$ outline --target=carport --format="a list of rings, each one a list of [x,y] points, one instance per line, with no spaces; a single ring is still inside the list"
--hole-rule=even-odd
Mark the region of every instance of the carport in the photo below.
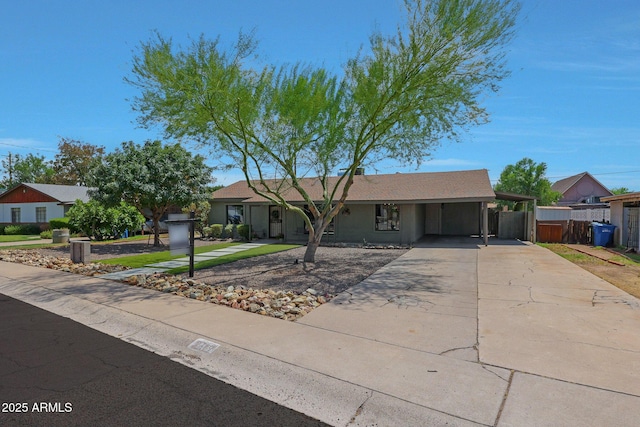
[[[522,211],[501,211],[497,212],[497,225],[496,236],[501,239],[514,239],[536,241],[536,218],[535,214],[537,205],[537,198],[534,196],[530,196],[514,193],[495,191],[496,196],[496,200],[525,203]],[[528,202],[533,202],[533,211],[529,213],[528,208]]]

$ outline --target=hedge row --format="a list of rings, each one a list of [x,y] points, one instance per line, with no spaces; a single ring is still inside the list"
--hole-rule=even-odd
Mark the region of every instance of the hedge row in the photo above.
[[[237,235],[245,240],[249,240],[250,234],[250,225],[244,224],[229,224],[225,225],[221,224],[212,224],[209,226],[203,228],[203,237],[208,238],[235,238]]]

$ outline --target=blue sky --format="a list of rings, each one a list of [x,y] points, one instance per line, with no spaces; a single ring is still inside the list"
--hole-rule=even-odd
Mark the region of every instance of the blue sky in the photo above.
[[[149,40],[153,29],[181,44],[201,34],[232,43],[239,30],[255,29],[263,61],[270,63],[309,62],[339,72],[342,64],[366,44],[373,29],[391,33],[401,16],[399,0],[265,0],[97,1],[28,0],[3,3],[0,16],[0,155],[37,153],[54,158],[59,136],[105,146],[109,152],[128,139],[139,143],[160,137],[158,130],[138,129],[129,101],[138,92],[122,80],[130,72],[132,55],[141,41]],[[444,143],[418,171],[442,171],[487,168],[494,184],[504,167],[526,157],[548,164],[547,176],[553,181],[587,170],[609,188],[624,186],[640,192],[640,2],[634,0],[523,0],[516,38],[509,47],[508,63],[512,73],[500,92],[484,102],[491,114],[491,123],[471,129],[462,143]],[[378,173],[413,172],[417,169],[392,162],[380,164]],[[218,183],[229,184],[241,178],[239,174],[216,175]]]

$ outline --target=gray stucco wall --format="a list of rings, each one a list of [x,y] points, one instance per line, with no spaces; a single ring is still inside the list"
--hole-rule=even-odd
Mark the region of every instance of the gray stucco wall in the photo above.
[[[465,203],[445,203],[442,207],[442,212],[441,235],[470,235],[480,233],[480,223],[481,207],[479,202],[467,202]]]

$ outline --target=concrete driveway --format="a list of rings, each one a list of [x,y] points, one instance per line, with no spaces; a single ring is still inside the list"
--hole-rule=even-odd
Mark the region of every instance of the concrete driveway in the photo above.
[[[439,239],[421,244],[335,299],[296,322],[283,321],[99,279],[0,263],[0,291],[162,354],[249,391],[335,426],[379,425],[536,426],[636,426],[640,417],[640,315],[638,300],[542,248],[517,242],[491,242],[488,247],[481,246],[479,239]],[[198,338],[214,341],[221,347],[210,355],[192,351],[187,345]]]

